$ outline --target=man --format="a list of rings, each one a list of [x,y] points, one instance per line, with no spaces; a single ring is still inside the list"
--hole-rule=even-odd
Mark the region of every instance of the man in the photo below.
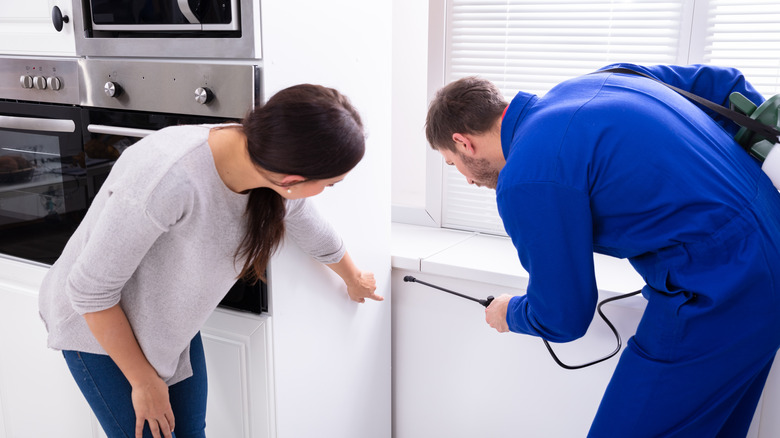
[[[598,303],[592,252],[628,259],[648,284],[642,289],[648,304],[635,336],[628,341],[590,430],[591,437],[745,437],[780,341],[780,195],[758,165],[732,138],[738,126],[702,110],[678,94],[649,78],[601,71],[563,82],[542,97],[520,92],[508,106],[494,85],[474,77],[453,82],[440,90],[430,105],[426,126],[428,143],[473,184],[495,188],[499,213],[530,279],[525,296],[498,296],[486,310],[487,323],[498,330],[539,336],[553,342],[566,342],[584,336]],[[737,70],[703,65],[645,67],[621,64],[726,106],[730,92],[738,91],[758,105],[764,100]]]

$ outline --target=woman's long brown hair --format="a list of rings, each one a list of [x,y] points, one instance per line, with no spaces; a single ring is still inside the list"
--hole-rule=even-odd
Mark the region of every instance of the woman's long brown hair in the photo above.
[[[362,159],[365,151],[365,138],[360,117],[347,98],[333,89],[307,83],[286,88],[270,98],[267,103],[254,109],[241,124],[247,138],[249,155],[254,164],[264,171],[281,174],[302,176],[307,180],[319,180],[332,178],[347,173]],[[236,257],[245,259],[240,277],[250,281],[265,280],[265,270],[270,259],[284,235],[285,199],[269,188],[257,188],[250,191],[246,212],[247,230],[242,242],[236,252]]]

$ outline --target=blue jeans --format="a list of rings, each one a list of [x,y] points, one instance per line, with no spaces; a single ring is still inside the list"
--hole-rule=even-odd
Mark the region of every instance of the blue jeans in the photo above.
[[[75,351],[62,351],[71,373],[106,434],[108,438],[134,438],[136,418],[131,398],[131,385],[120,370],[109,356]],[[175,421],[174,438],[205,438],[205,423],[207,392],[207,377],[205,359],[201,337],[199,333],[192,341],[190,347],[190,356],[193,372],[192,376],[169,387],[169,395]],[[152,438],[148,422],[144,427],[143,438]]]

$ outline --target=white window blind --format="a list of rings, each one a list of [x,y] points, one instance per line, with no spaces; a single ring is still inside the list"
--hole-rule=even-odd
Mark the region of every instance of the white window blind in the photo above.
[[[476,75],[492,81],[499,87],[508,102],[520,90],[541,95],[561,81],[590,72],[613,62],[631,62],[639,64],[673,64],[679,61],[680,33],[685,12],[693,9],[685,7],[686,0],[672,1],[651,0],[631,1],[497,0],[447,0],[445,63],[445,83],[470,75]],[[494,190],[471,187],[453,166],[444,166],[442,190],[442,226],[505,235],[496,207]]]
[[[702,59],[703,63],[736,67],[742,71],[753,85],[766,97],[780,93],[780,0],[710,0],[708,6],[706,33]]]

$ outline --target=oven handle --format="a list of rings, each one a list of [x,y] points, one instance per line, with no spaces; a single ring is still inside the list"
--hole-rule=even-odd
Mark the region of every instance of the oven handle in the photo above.
[[[88,132],[96,134],[103,134],[124,136],[142,138],[156,132],[152,130],[121,127],[105,125],[88,124],[87,129]]]
[[[191,24],[200,24],[200,22],[191,9],[188,0],[178,0],[177,3],[180,11]]]
[[[46,132],[55,132],[72,133],[76,131],[76,126],[74,120],[64,119],[57,119],[35,118],[12,116],[0,116],[0,128],[11,129],[17,129]]]

